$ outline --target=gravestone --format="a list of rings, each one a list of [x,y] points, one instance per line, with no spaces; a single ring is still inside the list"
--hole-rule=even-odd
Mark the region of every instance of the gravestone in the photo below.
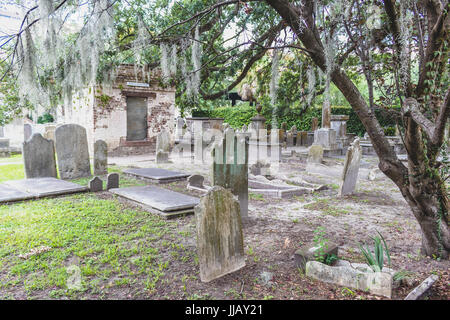
[[[161,151],[163,150],[158,150],[156,153],[156,163],[159,164],[164,163],[168,163],[169,161],[169,153],[167,152]]]
[[[219,144],[215,146],[213,153],[213,167],[212,182],[213,186],[219,186],[230,189],[232,193],[238,197],[241,216],[245,218],[248,216],[248,152],[249,146],[248,141],[248,137],[240,134],[231,135],[228,133],[233,131],[229,129],[225,132],[225,136]]]
[[[311,124],[311,131],[313,132],[318,129],[318,118],[314,117],[313,119],[312,117]]]
[[[94,175],[102,175],[107,174],[107,145],[105,141],[101,140],[97,140],[94,145]]]
[[[307,163],[315,163],[319,164],[322,163],[323,157],[323,147],[320,145],[312,145],[309,149],[308,154]]]
[[[107,177],[107,190],[114,188],[119,188],[119,174],[117,173],[109,173]]]
[[[94,177],[93,179],[89,181],[89,188],[91,192],[96,192],[103,191],[103,181],[98,177]]]
[[[44,137],[47,139],[55,141],[55,136],[54,136],[56,128],[56,126],[54,125],[46,125],[44,129]]]
[[[26,178],[57,177],[55,154],[54,141],[45,139],[40,133],[36,133],[28,141],[23,142],[23,154],[25,174]]]
[[[357,137],[350,146],[347,152],[342,175],[342,179],[338,194],[341,196],[353,193],[356,185],[362,152],[361,153],[360,141]]]
[[[200,269],[200,278],[202,282],[208,282],[238,270],[245,266],[245,259],[243,241],[243,235],[239,204],[234,198],[232,193],[228,190],[218,186],[214,186],[205,196],[201,198],[200,203],[194,208],[197,228],[197,244],[198,258]]]
[[[33,128],[31,124],[26,123],[25,125],[24,123],[24,141],[26,141],[31,138],[32,132],[33,132]]]
[[[156,152],[161,151],[165,152],[169,152],[170,150],[170,134],[164,129],[159,133],[158,134],[156,140]]]
[[[204,188],[203,181],[204,183],[204,177],[201,175],[193,175],[189,176],[187,180],[188,180],[188,186],[192,186],[198,188]]]
[[[62,179],[71,179],[91,176],[91,172],[89,155],[87,137],[85,128],[76,124],[64,124],[55,129],[55,138],[56,152],[58,160],[58,167],[61,180]]]

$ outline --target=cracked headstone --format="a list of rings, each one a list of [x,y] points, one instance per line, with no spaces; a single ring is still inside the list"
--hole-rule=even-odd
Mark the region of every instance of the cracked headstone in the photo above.
[[[201,198],[200,202],[195,208],[195,213],[197,229],[197,250],[200,269],[200,278],[202,282],[208,282],[238,270],[245,266],[245,260],[242,225],[239,203],[235,199],[232,193],[228,190],[222,187],[214,186],[205,196]]]

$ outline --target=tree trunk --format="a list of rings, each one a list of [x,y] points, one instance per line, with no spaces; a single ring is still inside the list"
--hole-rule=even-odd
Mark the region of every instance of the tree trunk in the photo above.
[[[439,175],[435,166],[434,159],[428,164],[429,159],[425,158],[421,131],[412,119],[408,119],[407,132],[405,144],[409,159],[408,168],[400,161],[390,145],[376,117],[357,88],[345,72],[338,67],[331,72],[331,80],[342,93],[353,109],[364,126],[371,139],[375,150],[380,160],[379,168],[385,174],[397,185],[410,207],[422,230],[422,250],[425,255],[444,258],[448,258],[450,251],[450,234],[448,223],[449,202],[444,183]],[[300,10],[291,5],[288,0],[265,0],[269,5],[278,12],[283,19],[292,29],[304,45],[315,64],[323,70],[327,69],[323,47],[315,27],[311,0],[304,3]],[[304,15],[307,27],[300,27],[300,12]]]
[[[448,259],[450,254],[450,231],[448,225],[448,220],[446,215],[448,212],[448,204],[446,207],[436,195],[429,195],[429,197],[417,197],[411,198],[407,195],[407,200],[420,226],[422,233],[422,246],[421,250],[424,255],[444,259]]]

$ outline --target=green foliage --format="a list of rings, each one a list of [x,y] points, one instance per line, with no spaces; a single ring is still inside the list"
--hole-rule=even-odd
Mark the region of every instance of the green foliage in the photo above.
[[[314,254],[315,259],[320,262],[329,265],[331,265],[338,259],[336,255],[332,254],[330,255],[325,253],[325,250],[328,249],[328,241],[329,241],[325,236],[325,229],[322,227],[318,227],[318,228],[314,230],[314,237],[313,241],[316,247],[318,247]]]
[[[371,237],[374,242],[374,251],[373,255],[367,244],[365,249],[361,244],[359,245],[360,249],[366,260],[367,264],[371,267],[374,272],[379,272],[383,269],[384,263],[384,253],[386,253],[389,268],[391,262],[390,257],[389,250],[385,241],[382,235],[377,231],[379,236]]]
[[[250,123],[250,119],[257,114],[254,106],[251,106],[247,103],[241,103],[235,106],[212,108],[208,110],[202,109],[197,109],[193,110],[193,116],[217,117],[222,118],[234,128],[240,128],[242,125]],[[311,130],[311,122],[314,117],[318,118],[320,126],[321,120],[321,107],[313,107],[302,113],[300,108],[290,108],[278,109],[277,118],[278,116],[278,123],[286,122],[288,129],[294,125],[298,128],[296,130],[307,131]],[[365,129],[358,117],[351,107],[341,106],[332,106],[332,114],[339,115],[348,115],[347,128],[347,133],[354,133],[360,136],[364,135]],[[395,135],[395,121],[382,110],[375,110],[375,114],[382,127],[386,127],[385,132],[388,135]],[[263,103],[262,115],[267,119],[266,123],[271,125],[272,114],[273,108]]]
[[[37,123],[40,124],[50,123],[54,122],[54,119],[52,115],[48,113],[44,113],[44,114],[38,117]]]

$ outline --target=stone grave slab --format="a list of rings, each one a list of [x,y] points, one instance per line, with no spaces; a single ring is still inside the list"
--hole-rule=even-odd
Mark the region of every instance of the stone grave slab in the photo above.
[[[110,192],[142,204],[165,213],[182,210],[193,209],[199,202],[198,198],[193,197],[169,190],[153,186],[140,186],[138,187],[114,188],[109,190]]]
[[[0,203],[12,202],[17,201],[32,199],[36,197],[36,195],[31,193],[21,191],[14,188],[5,184],[0,184]]]
[[[143,179],[158,183],[168,183],[176,181],[184,180],[191,175],[159,168],[134,168],[132,169],[128,169],[123,171],[123,173],[129,175],[133,176],[137,178]]]
[[[82,192],[90,190],[88,187],[79,185],[74,183],[50,177],[45,177],[43,178],[37,178],[17,180],[8,181],[4,183],[9,186],[23,192],[34,194],[38,197],[43,197],[48,196],[68,194]]]

